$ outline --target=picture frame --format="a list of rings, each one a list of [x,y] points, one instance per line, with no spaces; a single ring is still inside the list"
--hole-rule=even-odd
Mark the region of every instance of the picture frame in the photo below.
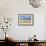
[[[21,26],[30,26],[34,25],[34,15],[32,14],[18,14],[18,25]]]

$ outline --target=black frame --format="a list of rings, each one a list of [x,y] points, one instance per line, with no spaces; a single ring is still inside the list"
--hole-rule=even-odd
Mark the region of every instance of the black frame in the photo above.
[[[32,14],[18,14],[18,25],[21,26],[33,26],[34,24],[34,15]],[[28,16],[26,15],[32,16],[32,24],[20,24],[19,20],[19,16],[23,16],[22,15]]]

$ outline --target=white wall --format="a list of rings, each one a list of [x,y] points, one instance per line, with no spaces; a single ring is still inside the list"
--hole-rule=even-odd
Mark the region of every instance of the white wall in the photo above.
[[[11,17],[13,17],[13,20],[12,25],[10,31],[7,32],[11,34],[9,35],[11,35],[15,38],[14,39],[16,38],[16,40],[26,40],[30,37],[28,36],[32,37],[35,33],[36,34],[38,39],[41,40],[46,40],[46,38],[45,33],[46,35],[45,31],[46,33],[45,28],[45,18],[46,12],[46,8],[32,8],[30,5],[28,0],[0,0],[0,16],[4,17],[2,16],[4,16],[8,17],[6,16]],[[18,26],[18,14],[34,14],[34,25],[32,26]],[[0,40],[2,37],[1,35],[1,37]],[[2,31],[1,30],[1,32],[2,32]]]

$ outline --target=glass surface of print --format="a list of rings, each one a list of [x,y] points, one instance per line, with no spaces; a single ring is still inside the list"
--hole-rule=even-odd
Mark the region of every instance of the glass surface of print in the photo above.
[[[28,26],[26,25],[30,26],[33,25],[33,15],[31,14],[19,14],[18,17],[18,23],[19,25]]]

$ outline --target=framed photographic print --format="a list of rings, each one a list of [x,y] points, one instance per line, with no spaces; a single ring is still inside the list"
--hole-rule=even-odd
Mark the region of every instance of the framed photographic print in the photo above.
[[[32,26],[34,23],[34,18],[33,14],[18,14],[18,25],[23,26]]]

